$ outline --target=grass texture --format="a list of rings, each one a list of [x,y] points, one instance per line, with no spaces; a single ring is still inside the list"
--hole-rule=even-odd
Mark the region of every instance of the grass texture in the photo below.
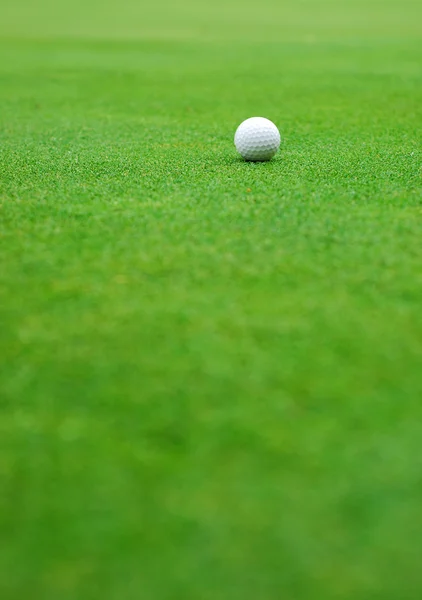
[[[351,0],[251,3],[229,0],[203,4],[187,0],[147,7],[132,0],[64,3],[1,0],[0,61],[0,597],[4,600],[355,600],[420,600],[422,593],[422,401],[422,150],[422,5],[413,1],[355,2]],[[269,164],[246,164],[236,156],[232,134],[243,118],[264,115],[279,125],[283,140],[281,153]]]

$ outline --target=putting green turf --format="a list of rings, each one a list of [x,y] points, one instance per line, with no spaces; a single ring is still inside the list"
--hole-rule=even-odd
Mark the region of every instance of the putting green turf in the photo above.
[[[422,4],[412,1],[248,3],[216,0],[207,7],[188,1],[145,9],[135,1],[57,3],[1,0],[0,45],[0,595],[3,600],[354,600],[420,600],[422,593],[422,462],[422,174]],[[267,116],[279,125],[284,140],[281,154],[269,164],[245,164],[237,157],[231,139],[240,120],[255,115]]]

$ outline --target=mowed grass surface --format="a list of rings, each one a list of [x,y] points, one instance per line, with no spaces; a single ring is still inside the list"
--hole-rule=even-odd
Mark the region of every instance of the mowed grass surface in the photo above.
[[[0,399],[0,595],[3,600],[257,600],[420,600],[422,593],[422,458],[422,242],[421,163],[422,83],[421,8],[418,2],[328,2],[243,4],[235,0],[206,7],[190,3],[145,9],[129,1],[99,5],[93,1],[69,7],[21,1],[5,8],[0,30]],[[269,164],[246,164],[237,158],[231,138],[238,123],[251,115],[264,115],[278,123],[284,140],[281,154]]]

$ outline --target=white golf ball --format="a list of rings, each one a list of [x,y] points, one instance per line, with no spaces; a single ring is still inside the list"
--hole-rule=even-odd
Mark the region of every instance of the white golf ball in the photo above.
[[[279,130],[274,123],[267,119],[262,117],[254,117],[248,119],[241,124],[236,131],[234,140],[236,148],[240,155],[247,161],[268,161],[276,154],[279,149],[281,141]]]

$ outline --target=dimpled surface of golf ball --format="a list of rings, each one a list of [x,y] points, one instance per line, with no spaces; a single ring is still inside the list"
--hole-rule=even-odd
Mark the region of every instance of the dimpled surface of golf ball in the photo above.
[[[266,118],[260,117],[254,117],[248,119],[241,124],[236,131],[234,140],[236,148],[240,155],[247,161],[268,161],[276,154],[279,149],[281,140],[279,131],[275,124]]]

